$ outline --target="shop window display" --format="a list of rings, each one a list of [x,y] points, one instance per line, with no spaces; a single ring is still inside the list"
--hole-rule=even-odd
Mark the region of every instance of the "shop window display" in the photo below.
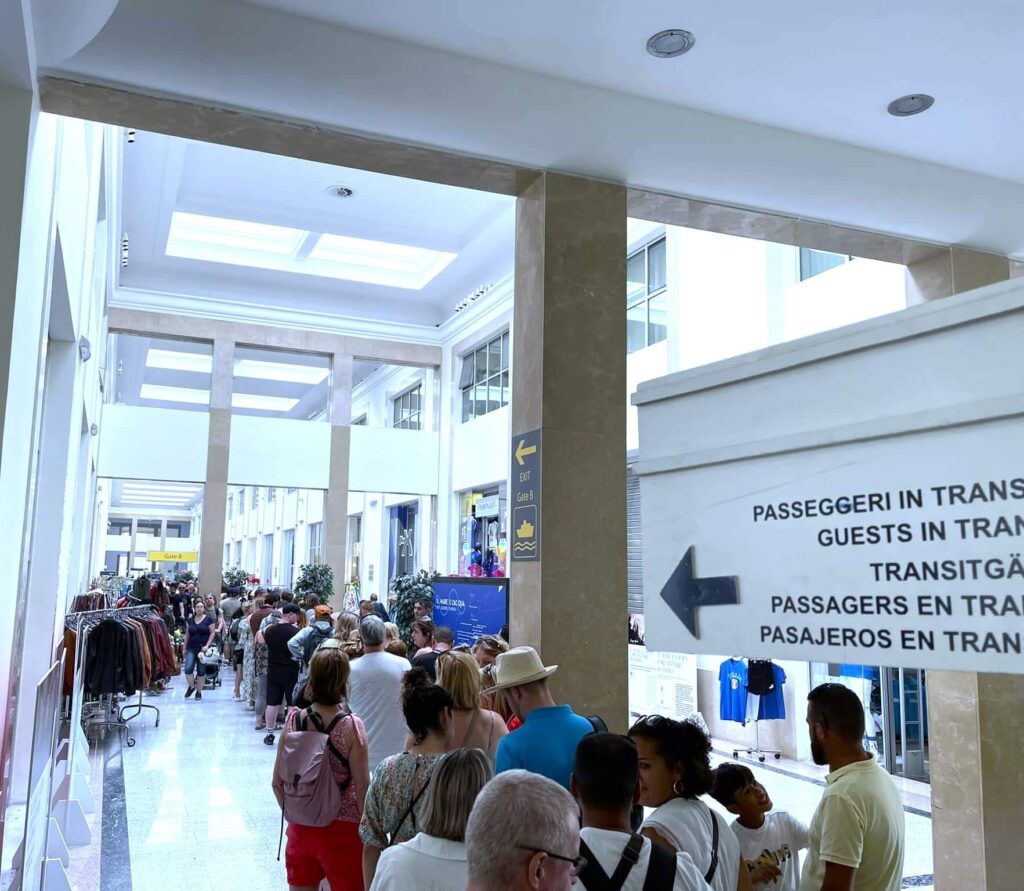
[[[460,517],[459,574],[463,576],[501,578],[507,576],[507,553],[508,545],[506,525],[507,505],[506,488],[503,484],[492,489],[466,492],[460,495]]]

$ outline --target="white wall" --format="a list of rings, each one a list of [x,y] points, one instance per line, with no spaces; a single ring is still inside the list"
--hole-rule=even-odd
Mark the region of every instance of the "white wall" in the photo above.
[[[235,414],[231,419],[230,447],[228,482],[232,485],[290,486],[300,488],[326,489],[329,483],[330,443],[330,424],[322,422],[251,416]]]
[[[130,479],[154,481],[204,482],[206,477],[207,447],[209,432],[209,415],[205,412],[113,404],[103,406],[98,459],[98,475],[114,479]],[[165,435],[173,429],[174,435]]]
[[[669,372],[669,358],[670,344],[667,340],[628,354],[627,359],[626,385],[627,399],[626,411],[627,417],[627,451],[635,451],[639,445],[637,408],[631,404],[631,398],[639,384],[662,376]]]
[[[783,295],[784,339],[789,340],[830,330],[880,315],[899,311],[906,308],[906,270],[903,266],[866,259],[855,259],[786,288]]]
[[[509,472],[508,451],[506,444],[510,442],[511,408],[505,407],[466,422],[455,424],[452,429],[452,464],[450,488],[453,493],[490,486],[506,480]]]
[[[352,427],[351,432],[351,450],[349,480],[350,490],[372,493],[391,492],[410,494],[436,494],[438,490],[438,434],[433,432],[365,427]]]

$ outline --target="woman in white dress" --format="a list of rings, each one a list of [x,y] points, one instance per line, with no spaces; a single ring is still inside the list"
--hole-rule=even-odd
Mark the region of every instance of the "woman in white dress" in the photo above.
[[[641,795],[640,804],[656,810],[641,826],[641,834],[673,851],[688,853],[714,891],[752,891],[747,868],[741,857],[739,843],[726,820],[699,799],[713,787],[713,776],[710,765],[711,741],[702,728],[691,721],[677,721],[657,715],[641,717],[629,731],[638,749]]]
[[[468,872],[465,843],[465,829],[476,797],[493,775],[490,759],[480,749],[459,749],[448,754],[436,765],[430,778],[422,822],[422,831],[409,840],[385,849],[380,857],[370,891],[407,891],[412,888],[422,891],[446,891],[465,888]]]

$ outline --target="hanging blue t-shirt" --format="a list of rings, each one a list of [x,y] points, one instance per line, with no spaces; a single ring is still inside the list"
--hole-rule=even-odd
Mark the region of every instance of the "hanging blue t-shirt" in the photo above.
[[[773,663],[774,687],[770,692],[761,696],[758,711],[758,720],[781,720],[786,718],[786,712],[783,687],[786,681],[785,671],[778,665]]]
[[[720,720],[736,721],[742,723],[746,722],[748,673],[746,664],[739,660],[729,659],[720,666],[719,678],[720,682]]]

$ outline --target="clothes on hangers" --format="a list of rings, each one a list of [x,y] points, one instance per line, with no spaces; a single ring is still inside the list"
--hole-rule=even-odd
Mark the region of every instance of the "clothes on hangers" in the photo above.
[[[164,621],[149,608],[133,608],[129,611],[103,611],[91,616],[83,617],[72,614],[66,619],[65,644],[66,650],[65,693],[73,694],[75,654],[78,646],[84,645],[84,691],[91,695],[132,694],[162,678],[170,677],[179,671]],[[78,641],[78,628],[82,633],[84,640]]]
[[[782,720],[786,718],[786,710],[783,687],[786,682],[786,675],[783,668],[770,661],[766,663],[771,667],[773,678],[772,689],[767,693],[761,695],[757,713],[757,720]]]
[[[747,692],[748,670],[746,664],[741,660],[733,658],[722,663],[719,670],[720,693],[720,719],[725,720],[745,723],[747,716]]]
[[[748,664],[748,692],[754,695],[763,696],[771,693],[775,686],[773,663],[769,660],[759,660],[751,659]]]

